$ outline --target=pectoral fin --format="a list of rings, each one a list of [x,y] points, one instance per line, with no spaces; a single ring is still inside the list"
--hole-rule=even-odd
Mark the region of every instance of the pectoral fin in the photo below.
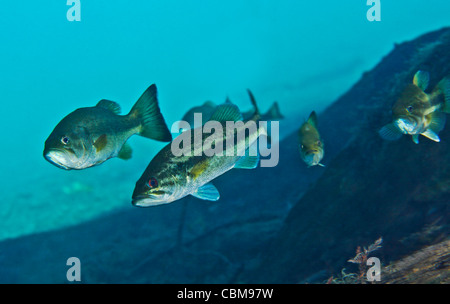
[[[397,140],[401,137],[403,133],[401,131],[395,124],[391,123],[390,123],[381,128],[378,132],[381,137],[386,140],[392,141]]]
[[[219,200],[220,196],[220,195],[216,187],[211,183],[208,183],[200,187],[193,193],[191,195],[202,200],[215,201]]]
[[[103,135],[100,135],[94,143],[95,144],[93,144],[96,149],[96,152],[99,152],[105,148],[107,144],[107,135],[105,134],[101,134]]]
[[[419,144],[419,135],[418,134],[414,134],[413,136],[412,134],[412,139],[415,144]]]
[[[435,112],[431,114],[431,119],[429,127],[434,133],[438,133],[443,130],[446,122],[446,116],[444,113],[440,112]]]

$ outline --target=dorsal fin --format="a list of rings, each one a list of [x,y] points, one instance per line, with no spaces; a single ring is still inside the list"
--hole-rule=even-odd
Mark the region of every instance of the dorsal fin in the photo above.
[[[424,71],[419,70],[414,76],[413,80],[413,84],[415,85],[424,91],[427,89],[429,82],[429,73]]]
[[[269,120],[275,120],[282,119],[285,117],[281,114],[278,103],[275,101],[267,112],[264,116],[269,118]]]
[[[218,106],[213,114],[210,119],[212,121],[217,121],[221,122],[230,121],[242,121],[243,119],[242,115],[239,109],[236,105],[227,103],[228,104],[223,104]]]
[[[317,128],[317,116],[315,111],[312,111],[307,121],[310,124]]]
[[[216,103],[215,105],[214,102],[210,101],[205,101],[207,102],[204,102],[203,106],[210,107],[216,107]]]
[[[247,89],[247,92],[250,98],[252,105],[254,108],[254,112],[251,118],[250,119],[256,120],[260,120],[261,115],[260,114],[259,109],[257,105],[256,100],[253,94],[250,90],[251,89]]]
[[[99,101],[96,106],[99,107],[101,107],[109,110],[115,114],[119,114],[121,113],[121,109],[119,104],[113,101],[112,101],[105,99],[103,99]]]

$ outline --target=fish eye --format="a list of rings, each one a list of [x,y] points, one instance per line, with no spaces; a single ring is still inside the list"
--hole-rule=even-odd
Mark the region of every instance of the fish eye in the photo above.
[[[317,141],[316,144],[319,146],[321,146],[321,141]]]
[[[67,136],[63,136],[61,139],[61,142],[65,145],[67,145],[69,142],[69,138]]]
[[[413,108],[412,106],[408,106],[406,109],[408,112],[412,112]]]
[[[158,180],[157,182],[156,178],[153,177],[149,179],[148,184],[149,187],[152,188],[158,187]]]

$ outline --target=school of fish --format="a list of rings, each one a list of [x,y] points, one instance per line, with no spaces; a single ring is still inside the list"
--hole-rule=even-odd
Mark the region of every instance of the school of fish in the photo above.
[[[132,205],[140,207],[145,207],[171,203],[190,195],[207,201],[217,201],[220,197],[219,190],[212,184],[214,179],[232,169],[252,169],[257,167],[260,159],[257,148],[262,136],[270,141],[270,122],[283,119],[278,103],[274,102],[268,111],[261,114],[251,91],[247,90],[253,109],[241,113],[238,107],[227,98],[224,103],[217,105],[210,100],[192,108],[183,116],[178,129],[180,134],[174,139],[160,110],[158,102],[156,84],[151,84],[137,101],[128,114],[121,116],[119,103],[102,98],[95,106],[77,109],[66,116],[57,124],[45,142],[43,157],[58,168],[69,170],[80,170],[99,165],[111,158],[117,157],[125,160],[131,158],[132,150],[127,143],[128,138],[135,134],[168,144],[157,153],[136,183],[132,196]],[[440,142],[439,132],[443,130],[446,120],[446,113],[450,113],[450,78],[445,78],[438,82],[432,90],[427,93],[430,80],[429,72],[417,71],[413,77],[412,83],[407,84],[392,107],[392,121],[381,128],[378,133],[385,140],[398,140],[404,135],[411,135],[413,142],[419,144],[419,134],[435,142]],[[312,111],[307,120],[302,123],[298,130],[298,141],[299,157],[307,167],[325,166],[322,162],[325,150],[324,142],[319,132],[317,112]],[[219,130],[212,139],[200,130],[212,123],[216,123],[214,128]],[[180,142],[187,143],[183,145],[183,153],[179,154],[174,153],[174,149]],[[231,133],[226,131],[230,121],[236,126]],[[227,152],[231,142],[232,153]],[[249,127],[253,122],[256,128]]]

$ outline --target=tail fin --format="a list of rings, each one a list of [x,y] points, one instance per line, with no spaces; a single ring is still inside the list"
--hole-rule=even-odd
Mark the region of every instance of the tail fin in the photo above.
[[[249,95],[251,102],[254,108],[254,113],[251,119],[251,120],[255,120],[255,121],[260,119],[261,117],[260,112],[255,99],[254,96],[250,90],[251,89],[247,89],[247,91]]]
[[[444,96],[445,100],[444,105],[441,110],[443,111],[441,112],[449,113],[450,115],[450,78],[447,77],[445,78],[439,82],[437,86]]]
[[[167,142],[172,140],[172,135],[168,128],[162,115],[158,104],[156,84],[152,84],[142,95],[135,104],[128,115],[139,120],[141,125],[141,129],[139,133],[141,136],[160,141]]]
[[[277,120],[282,119],[285,117],[281,114],[278,103],[275,101],[271,107],[264,116],[268,118],[268,120]]]

